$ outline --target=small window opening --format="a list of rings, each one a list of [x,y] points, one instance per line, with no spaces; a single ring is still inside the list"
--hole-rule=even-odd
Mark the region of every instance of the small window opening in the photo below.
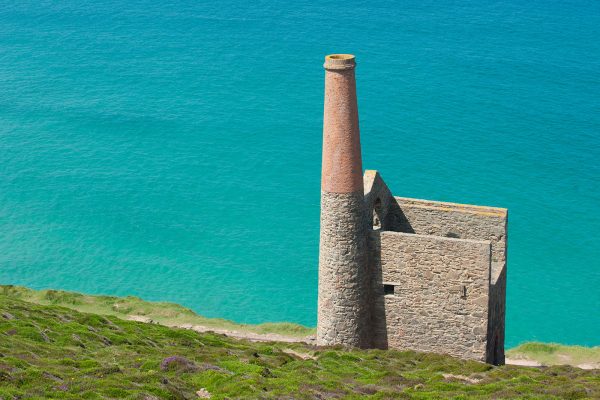
[[[373,230],[377,230],[381,229],[381,207],[382,209],[381,199],[377,198],[374,203],[373,209],[373,213],[372,217],[373,221]]]
[[[464,284],[461,289],[461,297],[462,299],[466,299],[467,297],[467,288]]]
[[[394,295],[395,287],[394,285],[388,284],[384,284],[384,295]]]
[[[458,233],[452,232],[448,232],[446,235],[446,237],[451,238],[460,238],[460,235]]]

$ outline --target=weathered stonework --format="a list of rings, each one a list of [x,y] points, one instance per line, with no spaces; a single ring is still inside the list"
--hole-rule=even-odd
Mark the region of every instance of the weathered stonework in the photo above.
[[[354,76],[355,58],[350,55],[332,55],[325,59],[326,76],[319,268],[319,288],[317,342],[322,345],[342,344],[347,346],[406,349],[449,354],[496,364],[504,364],[504,334],[506,274],[507,213],[506,209],[394,197],[377,171],[367,171],[361,175],[362,168]]]
[[[364,174],[365,211],[373,224],[369,242],[371,286],[370,292],[371,316],[371,345],[380,348],[387,347],[439,352],[496,364],[504,364],[504,335],[506,276],[507,213],[506,209],[394,197],[377,171],[368,171]],[[394,296],[383,294],[385,284],[394,287]]]
[[[386,231],[373,231],[371,238],[374,260],[373,287],[377,290],[373,298],[373,346],[380,348],[400,348],[442,353],[483,360],[486,344],[488,293],[488,282],[485,276],[489,273],[490,242],[463,240]],[[384,284],[394,287],[394,294],[384,294]]]
[[[364,347],[368,336],[366,324],[368,319],[368,298],[363,294],[368,290],[367,259],[367,227],[362,217],[364,205],[362,192],[341,194],[322,192],[321,199],[321,222],[319,272],[318,325],[317,342],[322,345],[341,344],[349,346]]]
[[[403,232],[478,240],[488,240],[491,245],[491,255],[489,281],[488,330],[486,360],[491,363],[498,364],[504,363],[505,318],[506,278],[507,221],[508,217],[506,209],[489,207],[468,205],[395,197],[397,205],[391,213],[389,222],[391,230]]]

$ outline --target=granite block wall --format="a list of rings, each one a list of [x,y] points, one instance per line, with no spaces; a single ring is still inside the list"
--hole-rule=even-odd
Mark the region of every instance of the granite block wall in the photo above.
[[[464,240],[434,236],[430,236],[375,230],[370,233],[370,245],[372,249],[373,287],[372,335],[374,347],[408,349],[420,351],[443,353],[485,361],[487,339],[489,274],[491,250],[489,241]]]
[[[390,229],[401,232],[441,236],[464,239],[481,240],[489,240],[491,244],[491,268],[489,294],[489,304],[488,343],[486,361],[495,364],[503,364],[505,357],[504,353],[506,300],[506,267],[507,227],[508,217],[506,209],[480,206],[395,197],[396,204],[390,208],[390,214],[388,218],[388,225]]]
[[[381,257],[390,258],[395,251],[400,253],[403,260],[411,259],[414,266],[406,270],[406,262],[386,263],[387,273],[400,277],[409,272],[425,279],[430,276],[433,270],[462,263],[458,268],[471,275],[476,273],[487,285],[486,330],[484,351],[478,347],[476,352],[472,349],[468,356],[494,364],[504,364],[504,335],[505,325],[507,213],[507,209],[394,197],[377,171],[366,171],[364,177],[365,207],[372,229],[369,245],[372,282],[370,302],[373,306],[371,324],[372,345],[380,348],[395,347],[423,350],[428,346],[414,342],[400,340],[396,328],[405,333],[407,328],[393,322],[403,310],[411,307],[412,302],[404,302],[402,285],[410,283],[415,291],[422,291],[421,298],[440,300],[430,294],[424,286],[414,285],[414,280],[410,282],[400,281],[394,287],[401,290],[392,296],[384,294],[384,281]],[[473,242],[487,243],[490,248],[490,255],[487,272],[483,273],[480,268],[475,269],[471,262],[459,260],[466,254],[464,249],[447,247],[443,257],[423,256],[423,249],[414,246],[410,240],[417,241],[418,245],[430,246],[435,242],[443,246],[445,239],[461,242],[466,246],[473,246]],[[439,348],[431,348],[430,351],[443,352],[447,346],[440,344],[451,338],[465,341],[461,346],[465,349],[474,338],[463,335],[458,337],[437,330],[425,331],[421,329],[413,334],[423,336],[417,340],[440,343]],[[394,232],[412,235],[411,239],[384,240],[381,244],[381,236]],[[420,316],[411,312],[412,318],[404,323],[413,323],[421,318],[426,322],[428,313]],[[466,322],[476,323],[479,333],[482,325],[471,318],[461,317]],[[431,287],[443,287],[435,280],[430,283]],[[456,309],[457,315],[463,315],[461,310]],[[448,257],[458,256],[451,262]],[[398,243],[406,245],[404,251]],[[455,353],[463,358],[468,355]],[[413,252],[411,257],[406,251]],[[416,307],[423,307],[417,303]]]
[[[389,228],[394,231],[465,239],[484,240],[490,240],[492,244],[492,283],[496,282],[505,266],[506,260],[506,225],[507,213],[506,209],[415,199],[395,197],[397,205],[393,209],[389,219]]]

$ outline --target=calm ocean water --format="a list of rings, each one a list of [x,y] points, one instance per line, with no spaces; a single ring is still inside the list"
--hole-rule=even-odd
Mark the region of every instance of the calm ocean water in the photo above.
[[[349,51],[356,54],[364,167],[379,170],[396,195],[506,207],[510,209],[507,336],[508,347],[530,339],[600,346],[600,3],[596,1],[344,1],[213,1],[2,1],[0,10],[0,283],[140,297],[181,303],[206,316],[252,323],[287,320],[314,326],[316,317],[319,196],[324,54]]]

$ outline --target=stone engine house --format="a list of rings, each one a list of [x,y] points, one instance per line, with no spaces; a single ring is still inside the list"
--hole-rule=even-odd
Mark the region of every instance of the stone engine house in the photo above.
[[[507,209],[395,197],[377,171],[367,170],[363,177],[355,78],[355,59],[353,55],[336,54],[325,57],[325,90],[322,169],[317,343],[321,345],[341,345],[365,348],[392,348],[441,353],[497,364],[504,364],[507,219]]]

